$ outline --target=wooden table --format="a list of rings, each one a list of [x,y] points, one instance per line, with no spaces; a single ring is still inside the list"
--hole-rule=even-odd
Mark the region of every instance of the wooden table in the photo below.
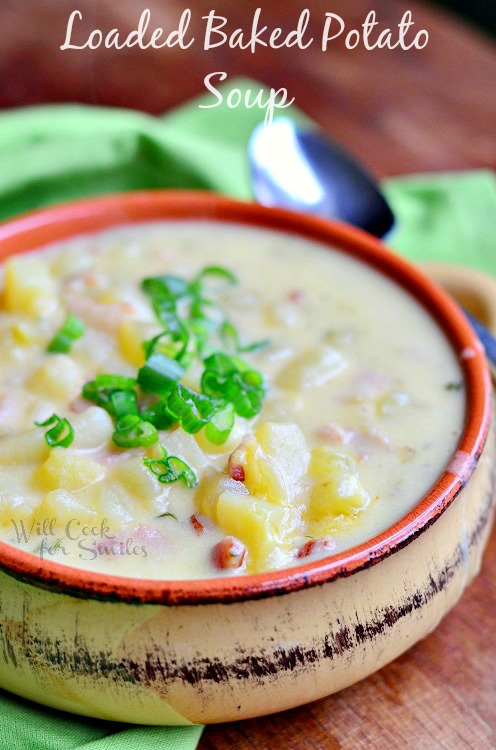
[[[225,70],[230,76],[245,73],[276,87],[285,86],[301,106],[332,135],[354,150],[379,176],[419,171],[496,166],[496,52],[492,42],[462,23],[420,2],[340,0],[327,3],[304,0],[215,0],[197,0],[189,5],[197,18],[212,8],[229,17],[232,27],[247,26],[256,7],[262,6],[266,23],[292,30],[300,11],[308,5],[321,26],[321,14],[328,10],[342,15],[350,29],[359,27],[371,7],[376,7],[379,21],[385,26],[396,25],[407,8],[412,10],[415,23],[430,32],[430,42],[422,52],[347,50],[339,44],[325,55],[316,50],[281,52],[263,50],[254,54],[224,48],[206,53],[195,47],[185,51],[104,50],[61,52],[68,16],[77,6],[83,13],[85,29],[118,27],[124,31],[134,29],[142,8],[152,6],[153,26],[172,27],[187,4],[178,0],[156,0],[152,3],[123,0],[2,0],[0,7],[0,107],[67,100],[138,108],[157,114],[203,90],[203,77],[214,70]],[[377,674],[338,695],[277,716],[205,729],[200,747],[204,750],[270,748],[366,750],[408,748],[416,750],[496,749],[496,539],[494,534],[479,577],[433,635]]]

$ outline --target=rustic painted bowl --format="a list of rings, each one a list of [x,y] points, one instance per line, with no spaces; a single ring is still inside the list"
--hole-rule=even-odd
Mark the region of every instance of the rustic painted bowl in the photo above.
[[[86,200],[23,217],[0,227],[0,258],[62,239],[126,223],[162,219],[209,219],[278,229],[323,242],[374,266],[394,279],[421,302],[446,333],[463,364],[468,396],[466,425],[455,457],[433,488],[404,519],[370,541],[346,552],[290,569],[236,578],[199,581],[151,581],[95,574],[48,561],[0,542],[0,686],[34,701],[76,713],[106,719],[147,724],[172,724],[228,721],[280,711],[323,697],[371,674],[428,634],[457,600],[477,572],[489,531],[494,501],[494,430],[490,429],[491,387],[484,357],[471,329],[449,297],[422,273],[384,248],[379,241],[347,226],[205,194],[152,192]]]

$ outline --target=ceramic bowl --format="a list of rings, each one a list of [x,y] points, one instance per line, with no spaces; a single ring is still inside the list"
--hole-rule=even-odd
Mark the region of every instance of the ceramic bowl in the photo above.
[[[344,225],[200,193],[150,192],[96,198],[35,213],[0,226],[0,259],[57,241],[123,224],[163,219],[208,220],[271,228],[313,239],[349,254],[383,272],[419,300],[445,332],[462,363],[468,393],[465,428],[455,456],[432,490],[399,522],[366,543],[336,555],[293,568],[242,577],[197,581],[152,581],[103,575],[67,567],[0,543],[0,686],[21,696],[63,710],[109,720],[153,724],[209,723],[247,718],[287,709],[331,694],[371,674],[427,635],[449,610],[478,571],[490,527],[494,503],[494,431],[491,426],[491,385],[481,346],[455,304],[429,278],[368,235]]]

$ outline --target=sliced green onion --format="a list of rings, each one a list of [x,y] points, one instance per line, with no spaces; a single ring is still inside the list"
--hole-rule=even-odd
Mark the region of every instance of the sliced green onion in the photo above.
[[[85,326],[82,320],[70,313],[66,318],[62,326],[47,347],[47,351],[53,353],[66,353],[70,351],[74,342],[82,336],[85,331]]]
[[[175,359],[171,358],[164,354],[157,352],[152,354],[145,364],[138,372],[138,383],[144,391],[154,393],[163,397],[167,397],[185,373],[185,367]]]
[[[187,351],[190,339],[190,334],[183,323],[179,323],[179,327],[175,330],[164,330],[152,339],[143,342],[146,360],[155,352],[159,352],[179,361],[183,361]],[[169,341],[163,341],[167,337]]]
[[[118,418],[128,415],[136,415],[139,413],[137,401],[137,396],[135,390],[119,390],[111,393],[109,397],[109,402],[113,414]]]
[[[142,288],[145,293],[149,297],[156,316],[168,332],[175,332],[181,330],[181,322],[177,313],[177,300],[189,294],[190,287],[188,283],[179,277],[169,276],[160,276],[146,279],[142,283]]]
[[[74,439],[74,429],[66,418],[62,418],[53,413],[50,417],[42,422],[35,422],[35,425],[39,427],[49,427],[45,435],[45,442],[51,447],[59,447],[68,448],[72,443]]]
[[[214,405],[210,398],[195,392],[183,385],[178,384],[169,397],[167,403],[168,410],[180,423],[183,430],[189,434],[193,434],[199,431],[203,426],[207,424],[214,412]]]
[[[208,266],[203,269],[195,278],[191,284],[191,289],[197,293],[205,288],[205,280],[213,277],[220,280],[225,281],[230,285],[234,285],[238,283],[237,277],[230,271],[224,267],[216,266]],[[217,291],[216,289],[211,291]]]
[[[168,410],[166,401],[161,400],[145,409],[142,409],[140,414],[142,419],[152,424],[159,430],[168,430],[177,423],[177,420]]]
[[[216,411],[208,423],[205,428],[205,436],[210,442],[216,445],[222,445],[228,438],[234,425],[235,417],[235,412],[233,404],[228,403]]]
[[[240,416],[248,418],[255,416],[260,410],[265,393],[265,387],[263,377],[258,371],[253,370],[242,360],[237,357],[230,357],[221,353],[216,353],[205,360],[206,368],[202,376],[201,384],[202,392],[213,399],[232,403],[236,412]]]
[[[232,323],[225,321],[220,329],[220,337],[222,342],[227,349],[233,353],[245,353],[261,351],[270,345],[270,340],[266,339],[243,346],[240,344],[238,331]]]
[[[173,299],[178,299],[187,295],[190,291],[190,284],[180,277],[169,275],[162,275],[160,276],[147,278],[142,281],[142,289],[150,298],[165,297],[169,297]]]
[[[97,388],[102,389],[117,389],[122,390],[131,389],[135,386],[137,382],[135,378],[131,378],[126,376],[109,374],[97,374],[94,381]]]
[[[132,404],[136,399],[136,394],[133,389],[137,382],[135,379],[117,375],[100,374],[95,377],[95,380],[87,382],[83,387],[82,392],[83,397],[105,409],[112,415],[117,416],[127,413],[125,410],[125,404],[129,406],[129,411],[136,412]],[[116,393],[128,393],[130,396],[117,396]]]
[[[122,448],[131,448],[141,446],[150,446],[155,444],[158,440],[158,433],[156,428],[149,422],[143,421],[139,415],[133,414],[128,414],[118,419],[115,426],[115,431],[112,436],[115,444]]]
[[[175,456],[169,456],[163,445],[162,447],[162,458],[145,458],[143,462],[157,478],[162,483],[172,483],[181,480],[183,480],[189,488],[193,488],[198,482],[196,474],[192,468],[183,460]]]

